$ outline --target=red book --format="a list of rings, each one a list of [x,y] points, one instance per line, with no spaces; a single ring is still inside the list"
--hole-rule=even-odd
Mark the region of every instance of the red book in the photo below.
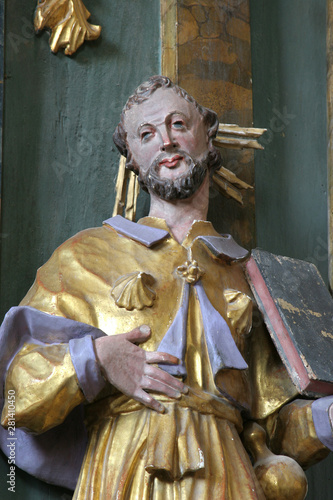
[[[280,356],[300,394],[311,396],[333,395],[333,300],[315,265],[307,262],[286,257],[281,257],[259,249],[255,249],[246,265],[246,269],[250,286],[269,332]]]

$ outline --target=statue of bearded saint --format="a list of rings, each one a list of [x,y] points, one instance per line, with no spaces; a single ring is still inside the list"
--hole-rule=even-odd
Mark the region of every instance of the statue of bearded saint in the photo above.
[[[204,500],[297,499],[306,496],[306,481],[301,468],[293,459],[305,467],[328,455],[328,449],[314,430],[311,400],[297,400],[297,392],[281,362],[264,327],[252,327],[253,298],[244,274],[247,252],[229,236],[218,234],[207,219],[210,174],[220,163],[220,155],[212,144],[218,128],[218,119],[215,113],[201,106],[188,94],[165,77],[156,76],[143,83],[127,101],[114,136],[115,143],[151,199],[149,215],[135,223],[118,216],[105,220],[102,226],[80,232],[58,248],[47,263],[38,270],[36,280],[19,307],[9,311],[2,328],[4,343],[11,337],[10,348],[4,349],[5,393],[15,390],[19,466],[47,481],[73,488],[75,500],[163,499]],[[284,452],[285,443],[292,444],[291,458],[275,457],[266,446],[265,432],[255,421],[266,427],[268,442],[276,453]],[[8,405],[5,401],[1,425],[9,426]],[[254,470],[251,459],[264,460],[264,468]],[[29,452],[19,453],[20,441]]]

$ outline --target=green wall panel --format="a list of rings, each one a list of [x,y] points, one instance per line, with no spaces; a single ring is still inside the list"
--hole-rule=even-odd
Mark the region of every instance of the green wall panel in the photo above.
[[[256,196],[257,244],[271,251],[313,261],[317,264],[323,276],[327,279],[327,183],[326,88],[326,0],[289,1],[285,0],[274,1],[251,0],[254,110],[255,125],[269,128],[263,141],[266,151],[256,154]]]
[[[81,229],[101,224],[102,220],[112,215],[114,196],[114,181],[117,172],[119,156],[112,140],[112,135],[127,97],[146,77],[159,72],[159,2],[152,0],[111,1],[91,2],[86,5],[94,14],[92,21],[101,24],[103,29],[101,38],[94,42],[88,42],[70,59],[62,53],[50,54],[47,33],[37,37],[32,33],[30,24],[33,17],[34,1],[10,0],[6,6],[6,64],[4,156],[2,199],[2,272],[1,307],[2,313],[21,299],[33,281],[36,270],[62,241]]]
[[[94,42],[88,42],[70,59],[62,53],[53,56],[48,45],[48,35],[35,36],[31,27],[36,0],[7,0],[6,5],[5,95],[4,112],[4,147],[2,183],[1,270],[1,318],[9,307],[18,303],[32,284],[37,268],[44,263],[59,244],[79,230],[101,224],[102,220],[112,215],[114,199],[114,181],[117,174],[119,155],[113,144],[112,135],[125,101],[138,84],[151,75],[159,72],[160,63],[159,34],[159,2],[155,0],[116,0],[86,1],[85,5],[93,14],[91,22],[102,25],[102,37]],[[15,499],[68,500],[71,496],[67,491],[44,484],[17,470]],[[5,457],[0,455],[0,499],[14,498],[6,485],[8,469]],[[147,197],[140,196],[139,216],[147,211]]]
[[[275,253],[307,260],[316,264],[325,280],[328,281],[327,188],[327,169],[326,102],[326,0],[269,0],[251,0],[251,29],[253,76],[254,126],[269,128],[263,142],[266,151],[256,153],[256,221],[258,246]],[[333,498],[333,482],[332,478],[333,456],[308,471],[309,489],[307,500],[328,500]]]

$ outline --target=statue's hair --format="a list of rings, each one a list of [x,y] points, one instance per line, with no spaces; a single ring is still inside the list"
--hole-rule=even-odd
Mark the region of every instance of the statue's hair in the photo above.
[[[126,112],[135,105],[138,105],[147,100],[159,88],[169,88],[173,90],[187,101],[195,106],[195,107],[204,118],[204,122],[207,127],[207,132],[209,140],[210,164],[210,168],[215,169],[220,165],[220,154],[213,145],[212,142],[216,135],[218,130],[219,121],[216,113],[209,109],[202,106],[190,95],[184,89],[174,84],[168,77],[156,75],[149,78],[146,82],[142,83],[128,99],[122,111],[119,123],[114,133],[113,138],[115,144],[122,155],[126,157],[126,167],[138,174],[137,167],[132,158],[131,152],[128,147],[127,140],[127,133],[124,124]]]

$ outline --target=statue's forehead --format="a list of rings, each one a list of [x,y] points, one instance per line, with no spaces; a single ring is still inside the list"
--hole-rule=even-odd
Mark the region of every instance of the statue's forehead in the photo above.
[[[125,116],[125,127],[128,132],[134,133],[141,124],[148,123],[157,125],[164,122],[169,115],[175,113],[180,113],[190,120],[200,119],[200,114],[194,105],[186,100],[172,89],[159,88],[145,101],[140,104],[136,104],[126,111]]]

